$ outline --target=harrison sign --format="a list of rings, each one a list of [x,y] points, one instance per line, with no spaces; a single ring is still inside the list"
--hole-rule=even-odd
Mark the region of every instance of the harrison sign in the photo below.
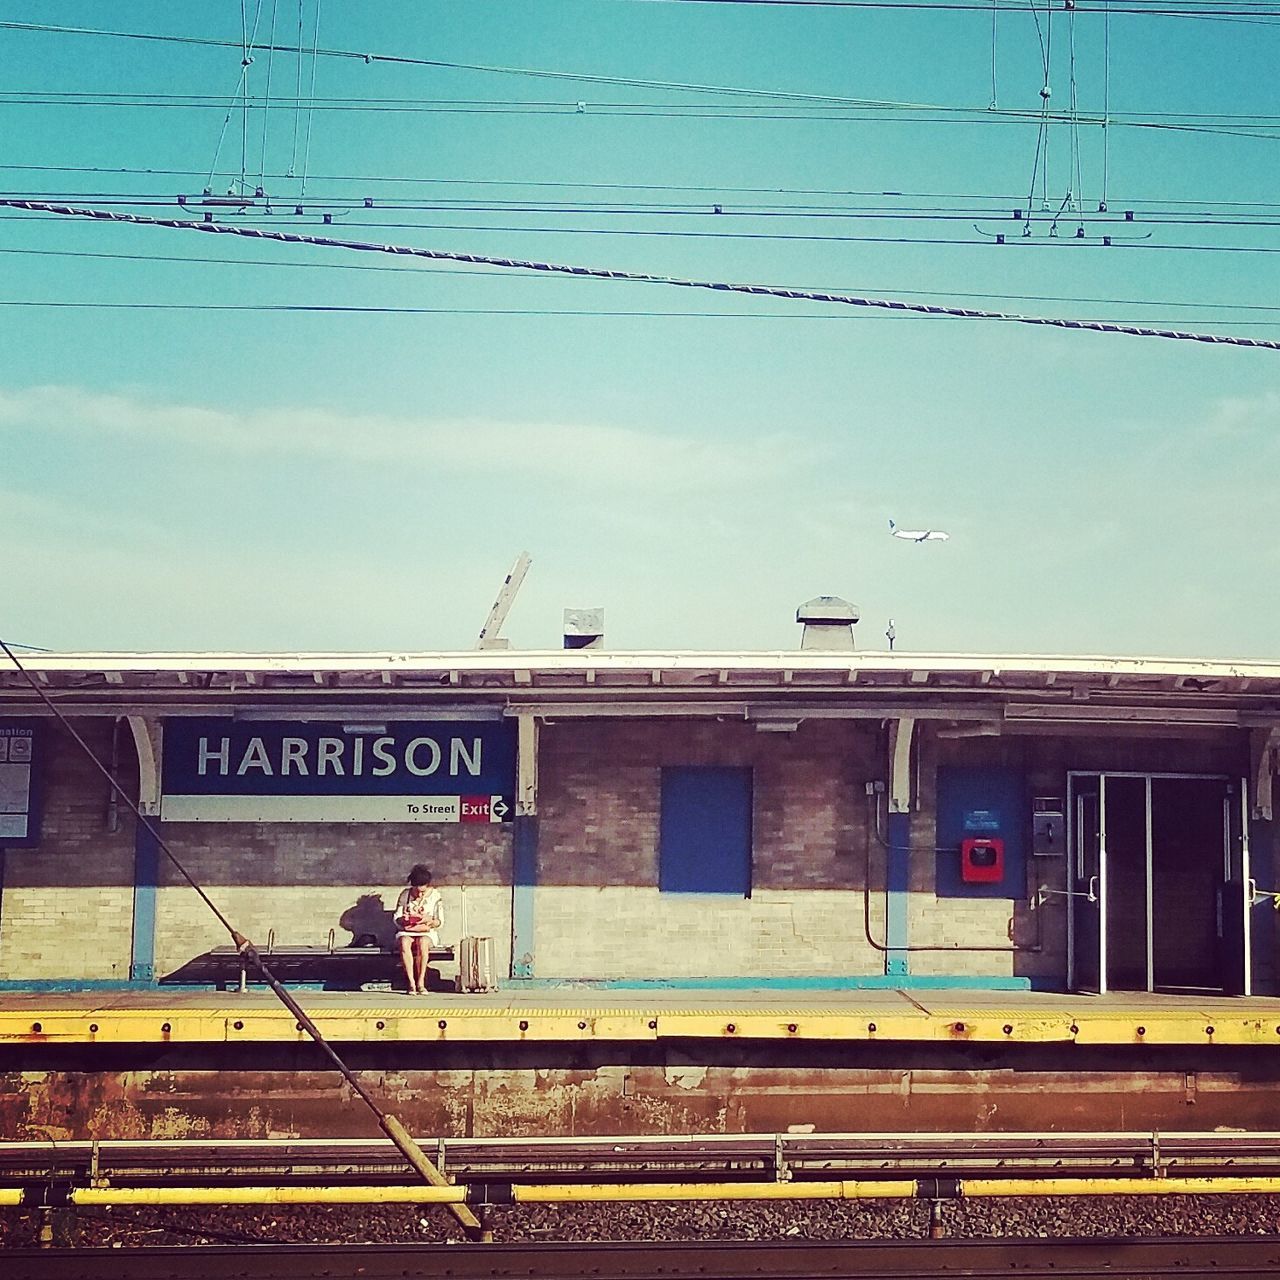
[[[251,721],[204,718],[169,718],[164,726],[161,821],[183,822],[499,822],[512,816],[516,773],[516,726],[501,722],[392,722],[384,727],[331,722]]]

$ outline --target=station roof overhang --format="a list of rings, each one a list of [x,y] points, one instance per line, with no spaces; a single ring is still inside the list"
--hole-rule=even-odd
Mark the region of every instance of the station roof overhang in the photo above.
[[[221,653],[36,653],[19,655],[25,671],[0,669],[0,714],[40,714],[44,708],[30,681],[68,715],[235,715],[240,717],[330,720],[375,715],[380,719],[492,717],[528,713],[550,718],[643,716],[722,717],[753,721],[761,728],[791,729],[798,721],[825,718],[933,720],[963,726],[965,732],[1039,732],[1104,725],[1223,730],[1280,727],[1280,662],[1152,658],[982,655],[804,650],[759,652],[554,650],[534,651],[496,649],[439,652],[251,654]]]

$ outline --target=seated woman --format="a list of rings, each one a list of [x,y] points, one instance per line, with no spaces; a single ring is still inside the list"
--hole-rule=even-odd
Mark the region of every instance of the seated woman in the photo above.
[[[417,864],[411,870],[408,877],[408,886],[400,893],[394,914],[397,927],[396,942],[410,994],[424,994],[427,989],[430,947],[440,943],[439,931],[444,917],[442,896],[432,883],[432,873],[425,865]]]

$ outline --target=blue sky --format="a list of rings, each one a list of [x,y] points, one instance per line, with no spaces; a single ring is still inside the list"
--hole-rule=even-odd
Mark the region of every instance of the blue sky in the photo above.
[[[372,256],[0,213],[0,251],[0,273],[0,301],[441,308],[436,315],[0,307],[0,515],[8,536],[0,635],[58,648],[367,649],[469,646],[515,553],[527,547],[535,562],[507,629],[519,645],[556,645],[562,606],[604,605],[612,647],[777,648],[798,643],[794,606],[817,593],[847,595],[863,608],[859,645],[875,649],[891,616],[903,649],[1275,657],[1279,563],[1280,353],[975,322],[901,318],[636,285],[417,268]],[[260,101],[250,115],[247,174],[266,168],[275,222],[310,232],[329,209],[341,236],[709,279],[766,282],[1274,338],[1280,269],[1279,246],[1273,227],[1173,225],[1167,216],[1265,219],[1278,211],[1274,139],[1111,125],[1107,204],[1136,220],[1045,237],[1037,188],[1032,244],[996,217],[1027,201],[1038,127],[998,116],[957,124],[954,109],[992,101],[992,15],[599,0],[380,4],[322,3],[320,47],[504,67],[919,104],[918,119],[713,119],[671,115],[676,105],[777,111],[779,100],[320,57],[314,95],[382,108],[312,112],[306,196],[298,195],[307,118],[291,104],[298,60],[255,50],[250,90],[274,77],[264,166]],[[169,216],[202,187],[240,68],[240,50],[0,28],[6,67],[4,189]],[[1110,110],[1188,124],[1193,116],[1280,116],[1273,75],[1280,25],[1115,14],[1110,25]],[[240,5],[3,4],[0,20],[239,40]],[[1026,8],[998,11],[995,99],[1002,110],[1036,112],[1044,73],[1035,27]],[[1072,127],[1051,126],[1045,190],[1055,210],[1070,185],[1089,212],[1102,194],[1101,129],[1079,127],[1080,188],[1071,180]],[[423,202],[565,201],[697,206],[688,216],[382,208],[392,196]],[[1081,110],[1096,115],[1104,99],[1102,16],[1076,18],[1076,89]],[[738,211],[766,204],[881,210],[893,218],[765,217]],[[1069,105],[1069,29],[1058,12],[1052,46],[1052,103]],[[947,545],[909,546],[888,538],[887,518],[949,529]],[[241,115],[234,113],[220,152],[218,190],[241,171]],[[108,106],[106,94],[193,95],[211,106]],[[280,0],[277,42],[296,42],[298,4]],[[570,106],[550,116],[508,113],[533,100]],[[607,103],[647,104],[654,114],[621,118]],[[336,197],[374,197],[375,209],[349,211]],[[503,113],[439,109],[484,100]],[[974,223],[1015,240],[998,247]],[[317,0],[304,0],[307,44]]]

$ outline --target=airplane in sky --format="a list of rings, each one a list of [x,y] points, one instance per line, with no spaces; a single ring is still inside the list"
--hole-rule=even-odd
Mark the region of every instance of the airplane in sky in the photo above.
[[[893,519],[889,519],[889,528],[893,537],[900,539],[920,543],[928,541],[949,541],[949,534],[945,532],[936,530],[908,530],[899,528]]]

